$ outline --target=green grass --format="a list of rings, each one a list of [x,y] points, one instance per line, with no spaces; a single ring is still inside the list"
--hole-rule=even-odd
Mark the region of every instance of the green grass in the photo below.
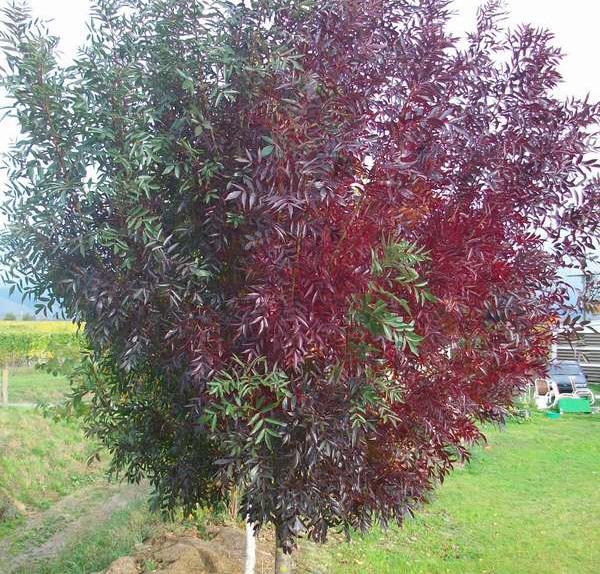
[[[0,413],[0,491],[25,505],[30,509],[44,509],[60,498],[95,480],[104,474],[105,463],[88,465],[87,460],[95,449],[94,445],[85,439],[77,422],[56,422],[43,417],[41,413],[32,409],[1,408]]]
[[[556,422],[536,413],[530,422],[509,424],[505,430],[487,429],[489,445],[475,449],[472,463],[454,472],[436,492],[433,501],[402,529],[392,528],[386,532],[376,529],[363,538],[356,536],[351,545],[334,541],[323,547],[302,543],[299,572],[338,574],[497,574],[596,573],[600,562],[600,416],[564,416]],[[82,503],[62,513],[53,507],[35,529],[23,529],[23,518],[0,524],[0,539],[12,540],[11,553],[43,542],[86,511],[94,496],[104,496],[101,485],[107,461],[88,467],[86,462],[95,447],[85,439],[77,422],[53,422],[34,409],[0,409],[0,492],[26,505],[29,511],[44,511],[69,494],[82,492]],[[150,514],[143,502],[135,501],[85,533],[53,559],[30,565],[23,571],[39,574],[80,574],[102,569],[118,556],[130,553],[135,544],[162,529],[158,519]],[[34,369],[24,368],[11,372],[9,391],[11,401],[53,400],[65,392],[66,382]]]
[[[161,527],[160,521],[156,515],[150,514],[146,501],[138,501],[133,503],[127,508],[113,513],[108,521],[100,525],[82,539],[69,546],[54,559],[38,564],[31,564],[15,572],[21,574],[87,574],[101,570],[117,558],[130,553],[136,544],[140,543],[153,534]]]
[[[51,403],[59,401],[64,398],[69,388],[68,382],[66,378],[62,376],[53,376],[46,372],[32,367],[15,367],[9,369],[9,374],[8,397],[10,403],[32,403],[47,402]]]
[[[530,423],[510,424],[505,431],[489,429],[489,447],[476,449],[471,465],[455,472],[437,491],[434,502],[401,529],[393,528],[386,532],[376,529],[363,538],[357,536],[352,544],[334,543],[320,549],[311,545],[304,547],[306,571],[336,574],[435,574],[440,573],[459,574],[545,574],[549,573],[582,574],[599,572],[600,559],[598,537],[600,529],[600,416],[573,415],[553,421],[537,414]]]

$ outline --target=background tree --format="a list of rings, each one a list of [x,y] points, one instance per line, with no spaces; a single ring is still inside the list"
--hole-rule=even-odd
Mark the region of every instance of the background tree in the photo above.
[[[502,419],[512,400],[543,369],[552,335],[550,328],[567,305],[567,288],[557,278],[558,267],[585,263],[586,250],[595,246],[600,216],[593,137],[600,109],[587,101],[555,98],[560,56],[550,33],[527,26],[504,32],[499,1],[485,4],[464,47],[447,33],[448,0],[293,1],[216,2],[209,7],[189,0],[98,0],[93,6],[89,40],[72,67],[60,68],[53,57],[55,40],[18,5],[5,10],[3,41],[8,67],[3,79],[23,133],[8,159],[11,183],[4,210],[11,224],[2,240],[17,286],[51,308],[58,301],[76,321],[84,321],[90,350],[75,402],[89,394],[88,427],[113,453],[113,468],[134,482],[147,475],[155,489],[157,506],[164,509],[219,500],[234,485],[242,488],[241,513],[257,524],[275,524],[281,567],[299,532],[323,542],[330,527],[367,529],[374,520],[401,522],[481,436],[478,422]]]

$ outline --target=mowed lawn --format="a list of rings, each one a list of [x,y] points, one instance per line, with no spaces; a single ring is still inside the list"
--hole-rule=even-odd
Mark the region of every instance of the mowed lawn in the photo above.
[[[339,542],[322,549],[312,545],[305,545],[304,572],[340,574],[435,574],[440,573],[463,574],[580,574],[600,572],[600,415],[567,415],[558,420],[550,420],[536,413],[531,421],[521,424],[511,423],[503,430],[487,429],[488,445],[476,449],[471,463],[461,470],[456,470],[436,492],[433,502],[414,519],[408,521],[403,529],[375,530],[363,538],[357,536],[350,545]]]
[[[21,503],[30,511],[46,509],[66,495],[70,494],[82,486],[103,478],[106,467],[105,458],[100,462],[90,459],[98,447],[86,439],[77,421],[64,421],[56,422],[34,409],[16,408],[0,408],[0,495],[4,494]]]
[[[93,457],[98,447],[85,437],[77,421],[54,421],[33,408],[0,408],[0,573],[13,572],[20,574],[87,574],[101,570],[118,557],[127,554],[141,541],[159,531],[161,524],[157,516],[151,515],[143,493],[134,497],[117,483],[109,484],[106,479],[108,457],[103,451],[99,460]],[[57,549],[40,559],[22,561],[22,554],[36,553],[36,549],[57,544]],[[20,515],[2,519],[2,508],[8,502],[19,505]],[[122,490],[128,498],[112,511],[103,508],[120,496]],[[64,548],[62,538],[68,534]]]

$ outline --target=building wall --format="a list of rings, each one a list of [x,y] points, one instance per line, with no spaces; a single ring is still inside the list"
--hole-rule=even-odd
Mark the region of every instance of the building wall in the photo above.
[[[600,322],[595,322],[583,331],[578,339],[574,341],[568,341],[564,339],[560,339],[556,347],[556,357],[560,360],[577,360],[580,364],[590,383],[600,383]]]

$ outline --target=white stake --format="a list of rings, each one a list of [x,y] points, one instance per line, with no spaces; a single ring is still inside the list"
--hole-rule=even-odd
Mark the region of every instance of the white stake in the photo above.
[[[246,559],[245,564],[245,574],[255,574],[256,554],[256,539],[253,525],[250,521],[249,517],[247,515],[245,524],[246,538],[245,555]]]

